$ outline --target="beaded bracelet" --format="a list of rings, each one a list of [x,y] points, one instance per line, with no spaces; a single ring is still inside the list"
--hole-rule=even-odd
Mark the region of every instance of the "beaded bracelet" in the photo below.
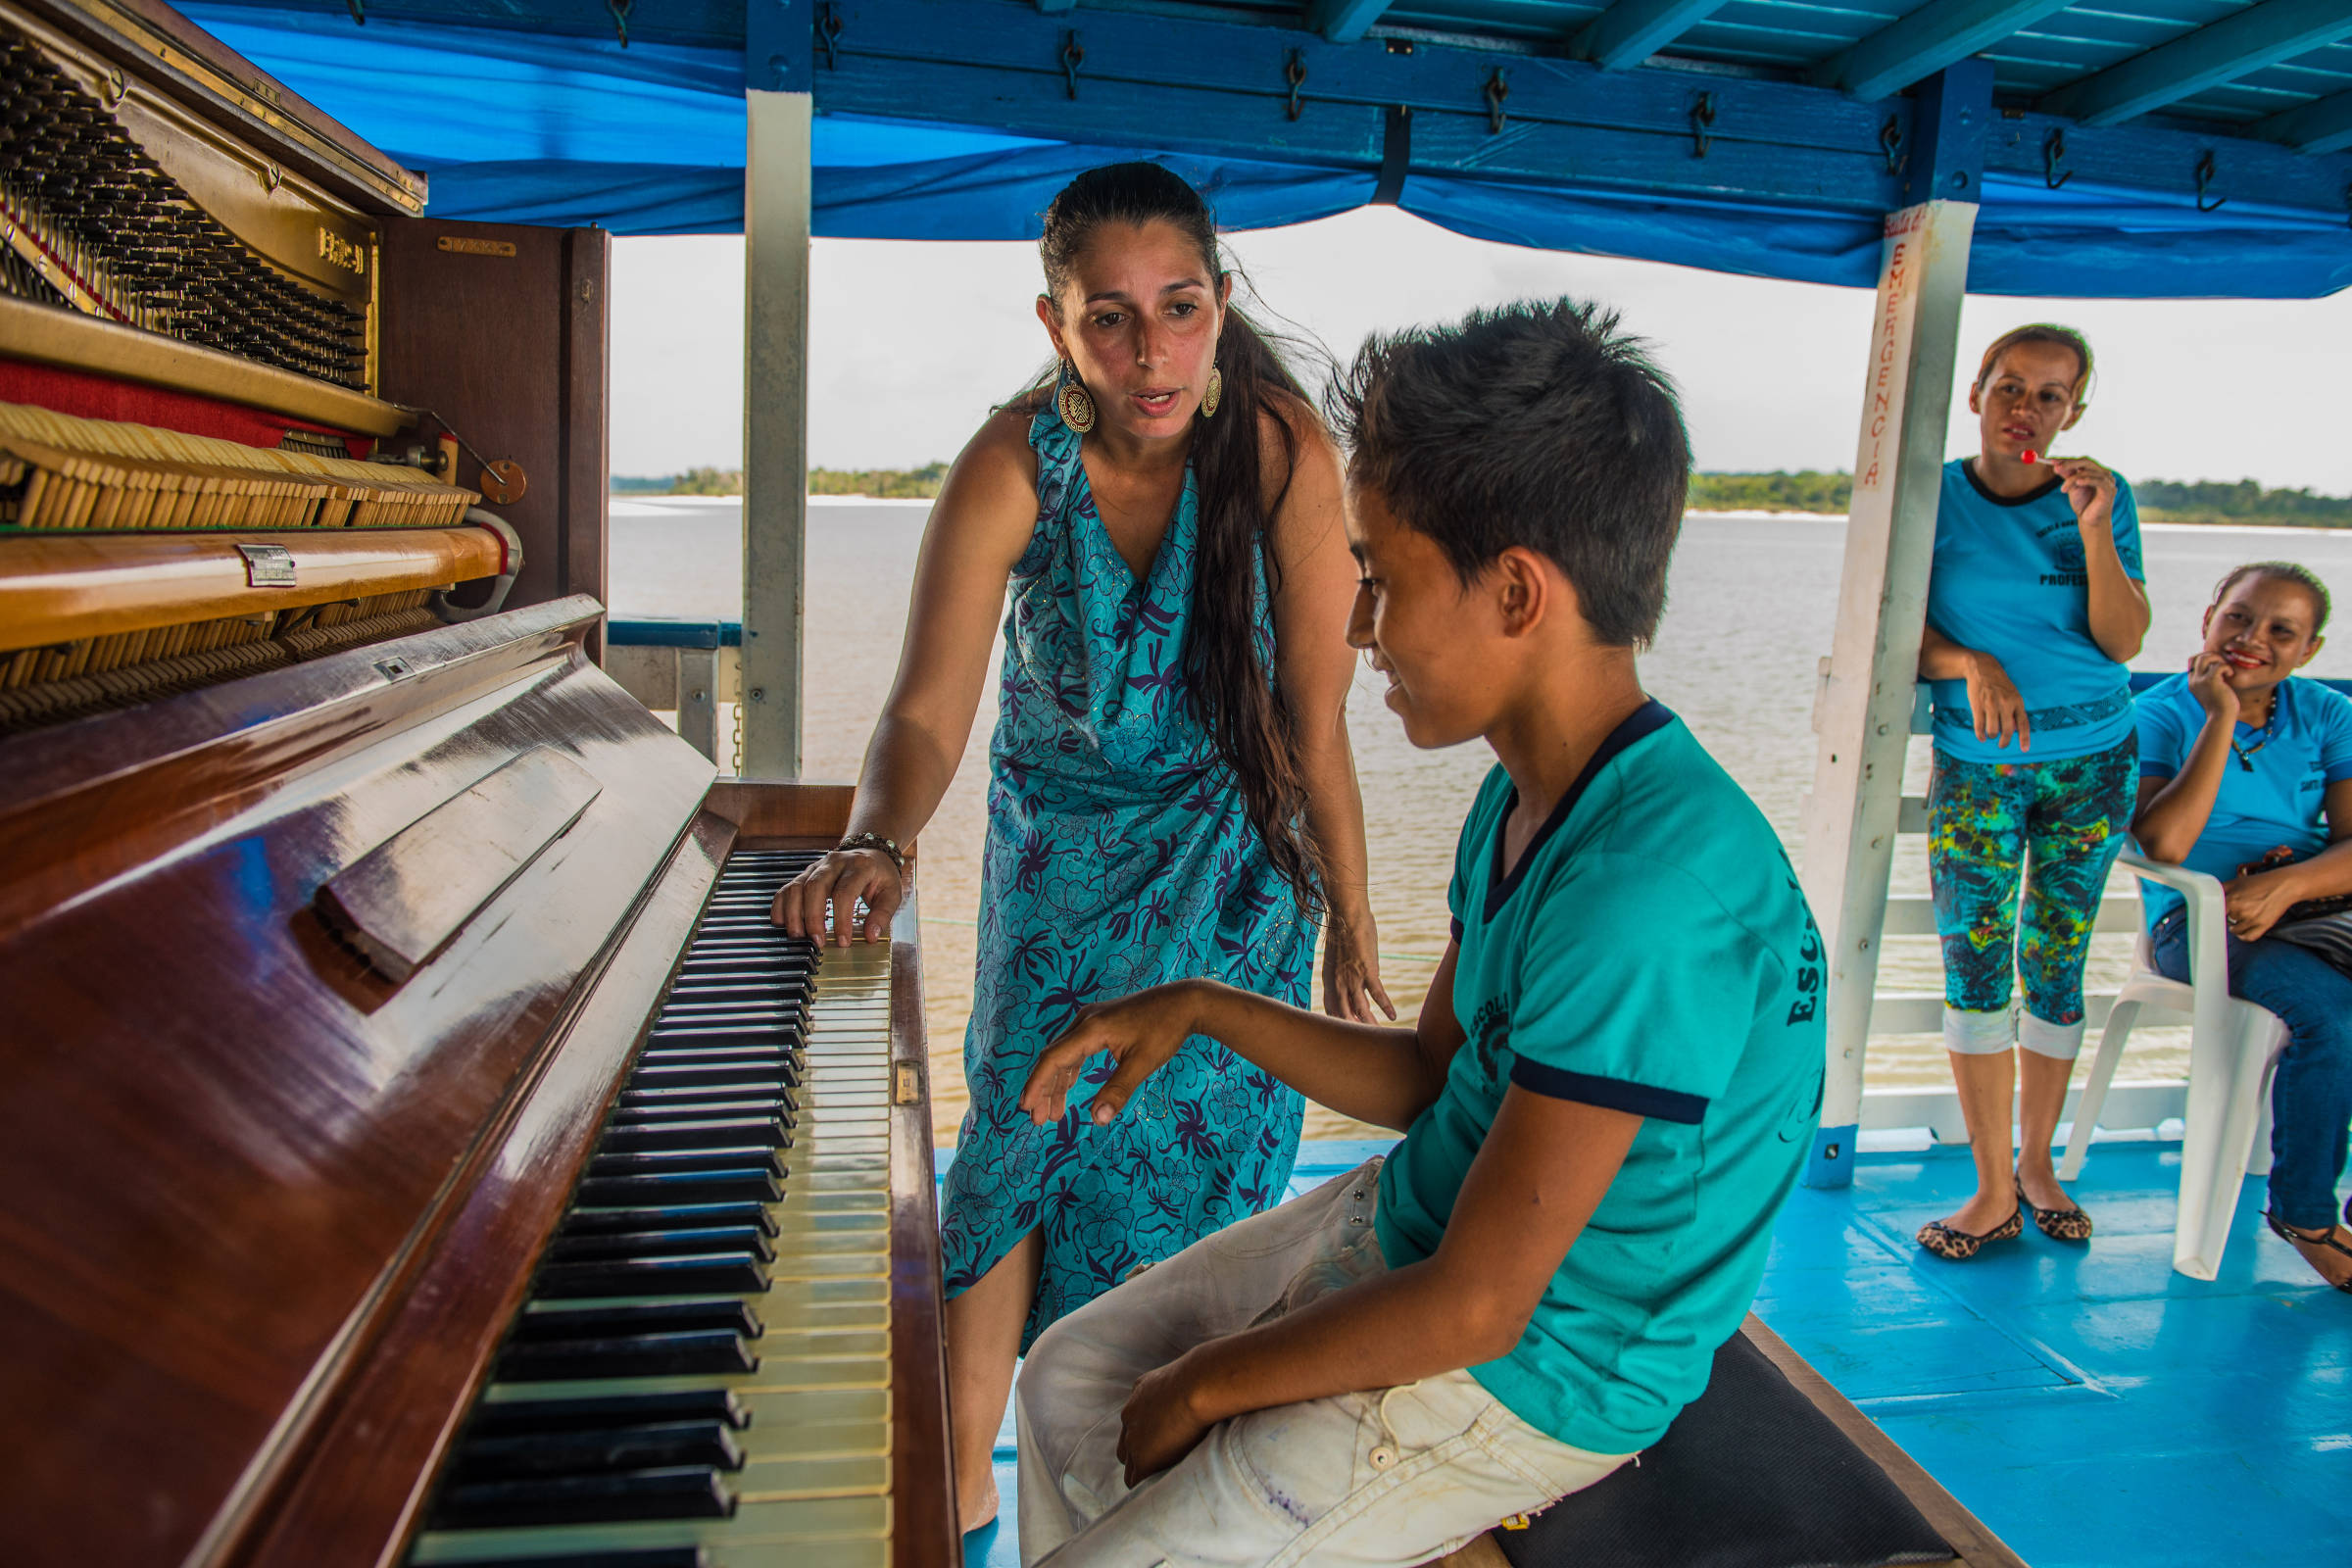
[[[906,856],[895,841],[878,833],[867,831],[844,837],[837,847],[838,851],[877,850],[887,855],[901,871],[905,869]]]

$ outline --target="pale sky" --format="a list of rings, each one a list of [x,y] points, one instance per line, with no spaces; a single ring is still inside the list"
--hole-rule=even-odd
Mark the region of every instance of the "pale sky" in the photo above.
[[[1370,330],[1452,318],[1479,304],[1565,294],[1612,302],[1679,382],[1701,469],[1851,468],[1873,304],[1868,291],[1751,279],[1668,266],[1525,249],[1462,237],[1390,208],[1369,208],[1308,224],[1227,235],[1227,245],[1268,305],[1345,359]],[[2094,455],[2132,477],[2238,480],[2352,494],[2346,369],[2352,366],[2352,291],[2320,301],[2051,301],[1972,296],[1962,318],[1964,375],[1991,336],[2028,319],[2063,320],[2087,332],[2100,364],[2090,411],[2061,452]],[[830,467],[907,467],[953,457],[992,406],[1019,390],[1050,350],[1031,304],[1041,284],[1032,244],[817,240],[812,274],[811,463]],[[612,469],[620,475],[741,465],[743,247],[736,236],[616,240],[613,271]],[[1975,451],[1975,423],[1956,395],[1952,453]]]

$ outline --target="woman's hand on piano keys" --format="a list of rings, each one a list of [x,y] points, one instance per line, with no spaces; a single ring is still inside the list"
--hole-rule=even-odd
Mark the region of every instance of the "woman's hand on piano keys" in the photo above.
[[[770,916],[788,935],[848,948],[858,925],[853,911],[860,902],[864,906],[863,933],[868,943],[888,940],[893,915],[903,900],[901,872],[890,857],[877,849],[832,851],[777,892]]]
[[[1197,1027],[1194,983],[1179,981],[1142,991],[1120,1000],[1081,1007],[1069,1030],[1038,1054],[1018,1102],[1039,1126],[1060,1121],[1087,1059],[1107,1051],[1116,1065],[1113,1072],[1095,1094],[1089,1119],[1098,1126],[1110,1124],[1146,1079],[1168,1061]]]

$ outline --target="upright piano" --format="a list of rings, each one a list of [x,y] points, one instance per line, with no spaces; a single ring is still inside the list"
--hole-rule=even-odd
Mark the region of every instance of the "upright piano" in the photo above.
[[[598,667],[604,541],[603,235],[432,222],[410,175],[153,0],[0,0],[0,1560],[15,1565],[525,1563],[628,1568],[955,1564],[920,969],[911,900],[889,941],[823,948],[784,940],[765,914],[774,887],[844,831],[848,788],[727,780]]]

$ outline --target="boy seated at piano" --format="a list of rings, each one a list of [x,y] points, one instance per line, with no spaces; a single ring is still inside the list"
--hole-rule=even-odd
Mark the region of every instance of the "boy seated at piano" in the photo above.
[[[1198,980],[1089,1007],[1036,1061],[1022,1103],[1042,1123],[1090,1095],[1093,1120],[1176,1114],[1152,1076],[1189,1035],[1203,1034],[1340,1113],[1405,1132],[1391,1154],[1154,1264],[1050,1329],[1030,1351],[1018,1390],[1020,1542],[1024,1564],[1419,1564],[1606,1476],[1655,1440],[1706,1384],[1714,1351],[1737,1331],[1760,1279],[1774,1219],[1813,1143],[1823,1071],[1823,948],[1774,830],[1681,721],[1642,690],[1636,656],[1659,622],[1690,464],[1675,393],[1611,313],[1566,301],[1511,307],[1368,343],[1330,399],[1351,452],[1349,540],[1362,571],[1348,638],[1390,681],[1386,701],[1419,748],[1483,740],[1497,757],[1463,824],[1448,895],[1454,932],[1412,1029],[1345,1022]]]

